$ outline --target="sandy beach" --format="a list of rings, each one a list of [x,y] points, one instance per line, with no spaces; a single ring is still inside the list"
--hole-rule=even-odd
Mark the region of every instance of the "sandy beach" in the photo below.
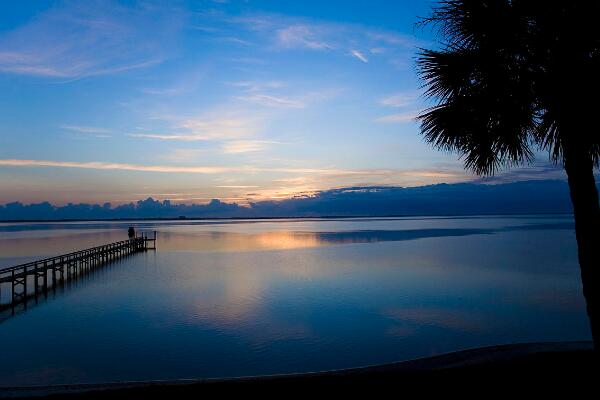
[[[215,379],[162,381],[24,387],[0,388],[0,398],[79,398],[92,399],[115,398],[139,399],[156,398],[190,398],[210,394],[221,394],[242,391],[246,393],[307,393],[317,390],[334,391],[339,394],[352,392],[356,390],[395,390],[389,394],[449,394],[475,395],[484,390],[488,393],[509,393],[515,391],[526,393],[549,394],[568,389],[571,394],[584,393],[594,387],[599,371],[597,358],[594,354],[591,342],[557,342],[553,343],[530,343],[493,346],[460,351],[437,356],[389,364],[333,371],[297,374]],[[383,392],[377,392],[377,397],[384,397]]]

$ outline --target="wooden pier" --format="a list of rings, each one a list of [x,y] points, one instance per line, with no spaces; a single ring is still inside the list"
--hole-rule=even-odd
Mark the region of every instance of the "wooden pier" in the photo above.
[[[39,295],[47,294],[49,289],[53,289],[92,271],[114,260],[136,253],[156,249],[156,231],[151,238],[144,235],[126,240],[95,247],[71,253],[31,262],[11,267],[0,269],[0,310],[14,307],[21,304],[26,307],[29,300],[37,299]],[[10,295],[2,294],[10,290]],[[2,298],[8,297],[7,301]]]

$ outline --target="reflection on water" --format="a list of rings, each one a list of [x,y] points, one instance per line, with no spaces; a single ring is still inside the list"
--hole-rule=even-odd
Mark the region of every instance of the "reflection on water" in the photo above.
[[[260,231],[240,229],[236,231],[226,230],[214,230],[216,225],[224,225],[224,221],[218,221],[213,224],[207,222],[172,224],[165,223],[157,224],[143,223],[133,224],[141,232],[159,231],[161,249],[167,251],[249,251],[304,248],[330,245],[412,240],[427,238],[477,235],[520,230],[556,230],[560,229],[573,230],[574,226],[572,222],[530,222],[522,225],[479,228],[447,228],[359,230],[322,231],[276,229]],[[24,263],[41,257],[65,253],[124,239],[128,224],[107,223],[106,229],[99,229],[101,223],[92,223],[88,227],[79,223],[72,226],[67,224],[0,224],[0,232],[5,232],[0,238],[0,267],[11,266],[16,263]],[[407,221],[403,219],[382,219],[378,221]],[[232,225],[237,228],[243,226],[239,220]],[[374,222],[367,219],[363,224]],[[322,224],[326,221],[314,221]]]
[[[282,231],[255,233],[240,233],[212,231],[193,235],[182,233],[164,232],[160,237],[161,249],[169,250],[230,251],[249,251],[285,249],[294,249],[333,245],[360,243],[372,243],[388,241],[401,241],[432,237],[461,236],[492,233],[494,231],[481,229],[418,229],[414,230],[370,230],[331,232],[308,232]]]
[[[20,314],[0,322],[0,341],[13,344],[4,350],[0,364],[0,385],[9,385],[151,379],[167,379],[249,375],[340,368],[395,361],[481,345],[525,341],[589,339],[589,334],[580,287],[571,216],[508,217],[480,218],[394,218],[330,220],[134,222],[139,231],[158,231],[158,251],[139,254],[105,268]],[[0,266],[122,239],[130,222],[128,223],[0,224]]]

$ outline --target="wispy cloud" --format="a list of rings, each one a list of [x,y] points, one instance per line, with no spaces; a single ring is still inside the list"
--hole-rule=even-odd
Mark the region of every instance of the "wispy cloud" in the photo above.
[[[396,32],[390,31],[378,30],[380,31],[371,30],[367,32],[367,37],[373,41],[385,44],[396,46],[400,46],[412,48],[412,47],[416,46],[417,42],[413,37],[407,36]]]
[[[300,49],[317,51],[338,52],[352,55],[363,62],[369,61],[364,52],[357,50],[357,48],[372,49],[372,55],[393,57],[408,50],[412,51],[417,44],[415,38],[393,31],[376,29],[357,24],[351,24],[335,22],[314,20],[273,14],[256,14],[229,18],[228,21],[241,26],[266,40],[271,40],[272,45],[279,49]]]
[[[287,85],[279,81],[267,81],[263,82],[255,81],[242,81],[238,82],[229,82],[228,86],[237,87],[242,91],[242,95],[235,96],[236,100],[258,104],[265,107],[288,108],[305,108],[305,103],[302,99],[281,93]]]
[[[216,187],[220,188],[237,189],[258,188],[260,186],[252,185],[217,185]]]
[[[259,141],[245,140],[247,141],[232,141],[226,142],[222,144],[222,149],[224,153],[233,154],[252,152],[260,151],[264,149],[265,145],[263,142]]]
[[[227,82],[227,85],[240,88],[249,92],[258,92],[266,90],[277,89],[285,87],[287,85],[283,82],[274,80],[268,80],[266,81],[247,81]]]
[[[412,92],[399,93],[392,95],[386,97],[380,100],[379,103],[384,106],[391,107],[396,107],[398,108],[413,105],[418,98],[418,93]]]
[[[218,40],[222,42],[230,43],[238,45],[247,46],[251,46],[254,44],[253,43],[247,40],[242,39],[235,37],[219,37]]]
[[[151,132],[133,133],[128,135],[132,137],[147,138],[160,140],[179,141],[198,141],[221,140],[232,140],[246,138],[253,136],[259,131],[260,121],[255,117],[221,116],[205,115],[199,117],[161,116],[154,118],[165,120],[171,123],[170,132],[162,133]]]
[[[255,166],[249,165],[225,167],[219,166],[191,166],[169,165],[146,165],[97,161],[65,161],[43,160],[13,159],[0,159],[0,166],[21,167],[49,167],[106,170],[140,171],[149,172],[182,173],[205,174],[244,173],[256,174],[260,172],[271,173],[303,174],[328,176],[333,178],[346,177],[369,177],[400,176],[423,177],[457,177],[462,175],[451,171],[417,170],[375,169],[355,169],[321,168],[272,167]]]
[[[388,115],[379,118],[375,121],[382,123],[398,123],[415,122],[417,117],[418,113],[417,111],[410,111],[406,112]]]
[[[333,47],[322,39],[321,38],[322,35],[319,27],[303,24],[296,24],[277,30],[276,33],[277,41],[280,46],[287,48],[306,48],[316,50],[323,50],[332,49]]]
[[[192,134],[187,134],[165,133],[132,133],[128,136],[132,137],[152,139],[160,140],[173,141],[183,141],[187,142],[200,141],[208,140],[205,137]]]
[[[235,97],[239,100],[247,101],[259,104],[264,106],[271,107],[294,108],[305,108],[305,104],[302,100],[287,97],[283,96],[272,95],[261,93],[256,93],[248,95]]]
[[[180,164],[154,164],[150,165],[140,164],[96,161],[67,161],[24,159],[0,159],[0,168],[62,168],[105,171],[112,171],[110,176],[115,176],[116,171],[135,171],[149,174],[145,176],[140,175],[132,183],[137,193],[146,193],[150,191],[158,193],[179,193],[194,192],[198,182],[204,182],[203,196],[209,199],[217,195],[222,197],[223,193],[215,188],[232,190],[234,195],[244,200],[256,201],[262,199],[283,199],[296,196],[309,196],[319,190],[327,190],[332,188],[362,186],[416,186],[444,182],[462,182],[475,179],[458,166],[440,166],[427,169],[387,169],[365,168],[348,169],[323,166],[308,167],[283,165],[239,165],[235,166]],[[149,180],[167,179],[168,184],[159,189],[154,185],[140,186],[144,181]],[[177,179],[155,177],[155,174],[172,175]],[[185,183],[176,183],[186,179],[193,179]],[[18,174],[8,169],[5,173]],[[206,183],[206,179],[213,181],[212,185]],[[198,177],[183,177],[190,174]]]
[[[143,7],[129,8],[111,1],[95,1],[93,2],[68,2],[60,3],[30,20],[27,24],[0,35],[0,72],[58,78],[75,78],[116,73],[151,66],[164,59],[175,25],[174,21],[180,17],[173,10],[165,17],[154,7]]]
[[[0,166],[25,167],[51,167],[74,168],[102,170],[118,170],[151,172],[174,173],[212,174],[229,173],[256,173],[260,172],[271,173],[312,174],[341,176],[354,175],[374,175],[389,174],[390,170],[351,170],[331,168],[298,168],[276,167],[240,166],[231,167],[213,166],[184,166],[162,165],[147,165],[93,161],[89,162],[63,161],[25,159],[0,159]]]
[[[150,165],[142,165],[123,163],[97,162],[79,162],[63,161],[41,160],[13,159],[4,159],[0,161],[0,166],[27,167],[51,167],[74,168],[102,170],[123,170],[134,171],[157,172],[191,173],[208,174],[213,174],[226,172],[230,169],[221,167],[188,167],[172,166]]]
[[[243,81],[239,82],[228,82],[229,86],[236,87],[241,90],[241,94],[234,97],[234,99],[257,104],[265,107],[282,108],[304,108],[312,103],[325,100],[330,99],[336,96],[339,90],[328,89],[322,89],[315,91],[298,90],[297,88],[291,88],[290,85],[280,81],[267,81],[263,82],[255,81]]]
[[[398,123],[415,122],[419,112],[414,109],[418,106],[417,101],[419,96],[416,91],[410,91],[406,92],[403,92],[390,95],[379,100],[379,104],[385,107],[399,108],[400,109],[404,108],[405,111],[383,116],[377,119],[376,122],[383,123]]]
[[[351,55],[363,62],[368,64],[368,60],[360,51],[356,50],[352,49],[354,50],[351,50]]]
[[[222,144],[222,149],[224,153],[234,154],[239,153],[255,152],[264,150],[269,144],[279,143],[274,141],[256,140],[240,140],[238,141],[229,141]]]
[[[250,136],[255,134],[258,130],[259,121],[255,118],[247,117],[224,116],[213,118],[209,117],[191,118],[185,119],[179,122],[176,127],[190,132],[206,139],[232,139]]]

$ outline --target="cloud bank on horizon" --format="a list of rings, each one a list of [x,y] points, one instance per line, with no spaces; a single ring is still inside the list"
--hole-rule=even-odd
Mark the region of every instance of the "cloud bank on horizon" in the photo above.
[[[421,140],[414,117],[424,105],[412,62],[417,47],[432,44],[428,33],[414,29],[414,23],[429,10],[430,2],[348,1],[194,0],[176,2],[97,0],[85,1],[63,0],[0,3],[0,101],[3,111],[0,121],[0,203],[49,201],[56,204],[75,202],[124,204],[149,197],[181,203],[207,203],[214,198],[246,205],[256,201],[289,199],[294,196],[348,186],[410,186],[477,179],[464,172],[457,157],[435,151]],[[532,169],[503,174],[498,179],[512,181],[527,178],[563,178],[561,170],[545,165],[546,155]]]
[[[160,201],[152,198],[115,206],[109,203],[99,204],[71,204],[57,206],[47,202],[25,205],[19,202],[10,203],[0,207],[0,221],[21,220],[107,219],[160,218],[225,218],[298,217],[434,215],[520,214],[571,213],[572,209],[569,195],[568,184],[563,180],[533,180],[509,183],[488,184],[478,183],[440,184],[409,188],[393,187],[352,187],[322,191],[311,195],[299,196],[278,201],[268,200],[242,205],[224,202],[214,199],[206,204],[177,204],[167,200]]]

